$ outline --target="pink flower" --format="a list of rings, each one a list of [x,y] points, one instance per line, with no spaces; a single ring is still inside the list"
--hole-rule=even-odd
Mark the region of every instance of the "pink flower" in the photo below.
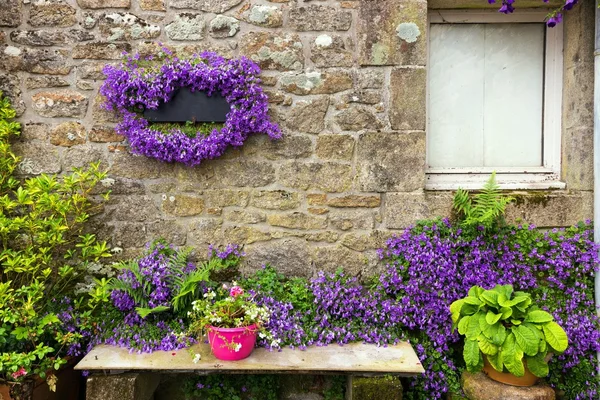
[[[243,294],[244,292],[244,291],[241,287],[237,286],[233,286],[230,290],[230,296],[235,297],[236,297]]]
[[[19,370],[11,374],[14,379],[18,379],[19,377],[27,375],[27,372],[24,367],[21,367]]]

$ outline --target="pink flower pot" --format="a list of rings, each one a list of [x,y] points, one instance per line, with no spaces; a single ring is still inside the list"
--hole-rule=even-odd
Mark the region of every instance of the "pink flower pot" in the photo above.
[[[246,327],[234,328],[221,328],[210,326],[208,328],[208,338],[211,349],[216,358],[223,360],[234,361],[244,359],[250,355],[255,345],[257,334],[257,328],[255,324]]]

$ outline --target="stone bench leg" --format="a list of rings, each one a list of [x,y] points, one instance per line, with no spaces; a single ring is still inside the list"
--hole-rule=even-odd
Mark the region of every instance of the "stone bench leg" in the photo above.
[[[123,374],[110,375],[96,374],[88,377],[86,387],[86,400],[152,400],[154,393],[160,382],[160,375],[152,373],[125,373]]]
[[[400,381],[398,377],[363,377],[349,376],[347,381],[346,400],[402,400],[403,389]]]

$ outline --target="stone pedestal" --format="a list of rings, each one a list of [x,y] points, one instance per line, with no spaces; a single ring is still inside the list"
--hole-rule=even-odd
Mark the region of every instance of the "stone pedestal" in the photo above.
[[[346,394],[346,400],[402,400],[402,394],[403,392],[402,385],[398,377],[390,377],[386,376],[380,377],[357,377],[349,376]]]
[[[96,374],[91,376],[87,379],[86,392],[86,400],[152,400],[155,391],[160,381],[160,375],[151,373],[123,373],[125,374],[109,375]]]
[[[462,387],[468,400],[555,400],[556,396],[554,391],[549,385],[539,384],[529,387],[519,387],[507,385],[491,380],[482,372],[475,374],[464,372],[462,376]]]

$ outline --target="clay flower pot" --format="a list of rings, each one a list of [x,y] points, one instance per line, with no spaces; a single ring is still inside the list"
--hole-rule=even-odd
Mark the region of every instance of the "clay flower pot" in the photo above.
[[[486,356],[483,354],[484,363],[483,372],[491,379],[495,381],[509,385],[515,386],[524,387],[532,386],[536,384],[539,378],[532,374],[530,370],[527,367],[526,361],[524,361],[525,373],[523,377],[518,377],[508,372],[498,372],[489,362]]]
[[[234,328],[222,328],[210,326],[207,329],[209,343],[212,351],[217,359],[231,361],[240,360],[249,356],[254,348],[257,336],[257,326],[254,324],[246,327]]]

